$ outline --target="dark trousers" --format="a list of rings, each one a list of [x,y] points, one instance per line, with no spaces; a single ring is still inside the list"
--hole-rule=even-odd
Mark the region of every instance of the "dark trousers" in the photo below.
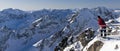
[[[105,27],[100,30],[101,34],[101,37],[105,37],[107,35],[106,32],[106,27]]]

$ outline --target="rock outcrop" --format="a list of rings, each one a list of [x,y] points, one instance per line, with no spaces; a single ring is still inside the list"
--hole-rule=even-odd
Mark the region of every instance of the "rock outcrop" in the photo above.
[[[100,51],[101,47],[105,44],[104,43],[100,41],[97,41],[95,42],[89,47],[87,51]]]

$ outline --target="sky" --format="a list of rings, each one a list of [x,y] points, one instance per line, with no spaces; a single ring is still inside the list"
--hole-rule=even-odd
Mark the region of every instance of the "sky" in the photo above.
[[[24,10],[32,10],[47,9],[68,9],[83,8],[93,8],[97,7],[102,6],[109,8],[120,8],[120,0],[0,0],[0,10],[10,8],[12,8]]]

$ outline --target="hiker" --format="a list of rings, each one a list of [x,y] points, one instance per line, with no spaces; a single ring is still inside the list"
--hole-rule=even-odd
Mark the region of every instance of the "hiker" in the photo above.
[[[100,27],[100,32],[102,37],[105,37],[106,35],[106,24],[104,20],[99,16],[98,17],[98,23]]]

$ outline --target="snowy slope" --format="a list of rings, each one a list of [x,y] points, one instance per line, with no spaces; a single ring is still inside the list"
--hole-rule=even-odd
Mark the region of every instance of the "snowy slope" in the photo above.
[[[120,45],[120,35],[117,35],[113,36],[108,36],[112,39],[102,41],[104,42],[104,43],[103,47],[99,50],[102,51],[120,51],[120,47],[119,49]]]
[[[120,24],[119,21],[117,23],[116,22],[111,23],[111,25],[108,26],[111,26],[112,29],[111,34],[106,36],[106,38],[102,38],[99,33],[97,33],[98,35],[92,40],[85,47],[84,46],[82,51],[120,51],[120,48],[119,48],[120,47]],[[73,48],[73,50],[78,51],[74,49],[77,49],[77,48],[73,48],[73,47],[78,46],[81,47],[81,44],[75,45],[74,44],[65,48],[65,50],[67,49],[67,50],[71,50]],[[120,20],[118,17],[115,21]],[[77,42],[74,42],[77,43]],[[73,46],[71,47],[71,46]],[[80,49],[80,48],[79,49]]]
[[[91,40],[83,50],[84,51],[88,51],[91,46],[97,41],[101,41],[103,44],[99,51],[120,51],[120,47],[119,49],[120,45],[120,34],[119,33],[116,35],[109,35],[105,38],[103,38],[99,36],[95,37],[92,41]],[[97,45],[96,47],[98,47]],[[99,45],[100,47],[100,44]],[[94,49],[94,48],[93,47],[93,49]]]
[[[73,50],[77,51],[81,51],[82,47],[83,49],[81,42],[77,41],[79,42],[76,42],[68,47],[65,48],[64,51],[69,51],[73,49]]]
[[[0,51],[41,51],[39,50],[48,51],[53,51],[56,46],[60,43],[63,38],[67,36],[71,36],[78,35],[84,29],[90,27],[96,30],[98,29],[97,20],[97,15],[100,15],[107,20],[107,19],[118,18],[119,15],[116,14],[116,12],[113,12],[115,11],[104,7],[99,7],[91,9],[86,8],[74,10],[68,9],[54,9],[48,10],[46,9],[29,12],[30,11],[24,11],[17,9],[11,9],[13,8],[2,10],[4,11],[0,11]],[[71,46],[73,46],[81,43],[79,42],[78,42]],[[81,48],[81,46],[77,48]]]

